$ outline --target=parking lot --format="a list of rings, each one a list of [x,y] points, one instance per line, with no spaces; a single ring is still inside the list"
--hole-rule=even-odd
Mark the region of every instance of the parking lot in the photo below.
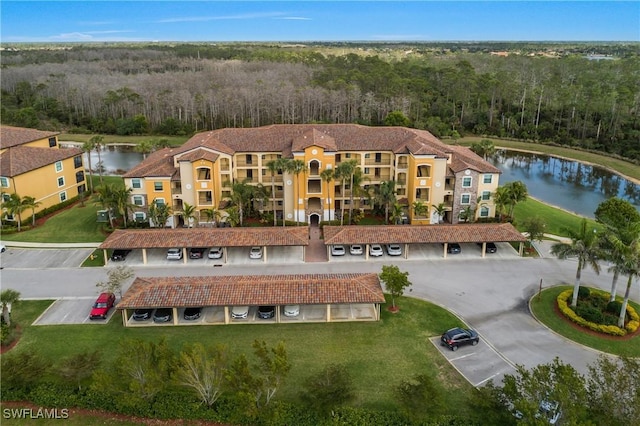
[[[55,301],[34,321],[33,325],[49,325],[72,324],[106,324],[115,313],[115,309],[111,309],[108,314],[106,320],[90,320],[89,317],[95,297],[81,297],[77,298],[63,298]]]
[[[73,268],[80,267],[86,258],[90,256],[94,249],[89,248],[81,249],[77,248],[71,249],[43,249],[17,248],[9,247],[5,252],[0,255],[0,263],[3,268],[12,268],[19,269],[26,268],[30,269],[39,268]]]

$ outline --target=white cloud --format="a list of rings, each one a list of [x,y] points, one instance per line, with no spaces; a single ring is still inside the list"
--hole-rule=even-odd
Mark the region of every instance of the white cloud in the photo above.
[[[66,33],[52,36],[49,37],[50,40],[65,41],[88,41],[95,40],[91,34],[76,32]]]
[[[191,22],[202,22],[218,20],[246,20],[250,19],[273,18],[277,18],[282,16],[284,14],[281,12],[270,12],[268,13],[240,14],[236,15],[208,16],[183,17],[179,18],[173,18],[161,19],[155,22],[160,23],[168,23]]]
[[[275,19],[286,20],[302,20],[309,21],[313,20],[311,18],[301,17],[280,17],[282,18],[277,18]]]

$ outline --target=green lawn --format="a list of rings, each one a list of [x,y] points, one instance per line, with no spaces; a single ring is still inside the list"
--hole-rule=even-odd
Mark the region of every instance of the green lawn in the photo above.
[[[574,287],[571,286],[559,286],[543,290],[539,299],[536,295],[531,302],[531,309],[537,319],[550,328],[559,334],[573,341],[600,351],[622,356],[626,356],[637,357],[640,352],[640,337],[637,335],[631,338],[617,338],[612,336],[602,335],[596,335],[582,331],[574,327],[557,314],[554,309],[557,296],[563,291]],[[637,303],[630,301],[630,304],[638,311],[640,307]]]
[[[546,232],[552,234],[562,236],[568,236],[566,229],[572,229],[577,231],[583,218],[567,211],[546,204],[531,198],[524,202],[518,203],[514,210],[514,226],[520,231],[524,231],[522,224],[525,220],[531,217],[538,216],[542,218],[546,224]],[[602,226],[598,224],[593,220],[587,219],[589,226],[602,230]]]
[[[104,138],[102,143],[109,144],[136,144],[142,141],[146,141],[163,139],[167,139],[170,145],[175,147],[181,145],[190,138],[187,136],[129,136],[107,135],[102,135]],[[58,136],[59,141],[86,142],[96,134],[67,134],[63,133]]]
[[[466,137],[458,140],[458,144],[468,146],[483,139],[488,139],[493,141],[495,146],[509,149],[533,151],[547,154],[559,157],[563,157],[580,161],[594,164],[614,170],[627,176],[635,179],[640,180],[640,168],[637,164],[627,161],[590,152],[550,145],[487,137]]]
[[[207,326],[124,328],[119,315],[113,317],[107,325],[28,326],[47,305],[49,301],[20,301],[13,307],[14,317],[23,327],[23,335],[15,351],[36,349],[45,356],[56,362],[74,353],[101,348],[106,361],[113,359],[119,341],[124,338],[136,338],[156,340],[164,337],[177,352],[185,343],[200,342],[207,344],[225,343],[233,353],[250,352],[252,341],[263,338],[270,346],[281,340],[285,342],[292,366],[289,378],[279,397],[288,400],[293,400],[299,392],[305,377],[331,363],[344,363],[353,375],[357,398],[355,405],[381,410],[396,408],[391,388],[401,381],[420,373],[438,378],[453,408],[463,401],[472,388],[446,361],[428,339],[453,326],[462,325],[459,319],[440,307],[421,300],[403,297],[397,301],[401,309],[397,314],[388,313],[383,306],[382,321],[368,322],[301,324]]]

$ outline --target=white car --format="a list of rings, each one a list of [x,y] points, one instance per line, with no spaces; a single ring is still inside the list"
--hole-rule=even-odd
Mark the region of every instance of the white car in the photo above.
[[[358,245],[351,245],[350,248],[350,254],[353,255],[362,255],[364,252],[362,245],[356,244]]]
[[[400,245],[398,244],[388,244],[386,245],[387,253],[388,255],[393,256],[398,256],[402,255],[402,249]]]
[[[181,260],[183,257],[183,250],[180,248],[170,248],[167,252],[167,257],[166,255],[167,260]]]
[[[283,311],[284,315],[288,317],[295,317],[299,315],[300,311],[300,306],[298,305],[285,305]]]
[[[252,259],[261,259],[262,257],[262,247],[256,246],[252,247],[251,247],[249,254],[249,257]]]
[[[237,319],[243,319],[247,318],[249,310],[249,306],[233,306],[231,314],[232,318]]]
[[[223,253],[222,248],[220,247],[211,247],[208,253],[208,258],[211,259],[219,259],[222,257]]]
[[[374,257],[378,257],[383,255],[383,250],[381,245],[379,244],[373,244],[369,246],[369,255]]]
[[[6,247],[5,244],[1,243],[0,244],[0,253],[4,253],[6,251]]]
[[[345,252],[345,247],[341,245],[332,245],[331,252],[332,255],[335,256],[341,256],[345,255],[346,251]]]

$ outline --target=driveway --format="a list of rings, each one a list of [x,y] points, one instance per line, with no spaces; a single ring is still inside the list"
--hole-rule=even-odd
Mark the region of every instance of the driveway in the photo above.
[[[3,269],[12,268],[24,269],[29,268],[75,268],[80,267],[86,258],[89,257],[94,250],[90,248],[78,249],[47,249],[21,248],[9,247],[5,252],[0,255],[0,262]]]
[[[49,325],[72,324],[106,324],[110,318],[115,314],[115,309],[110,310],[106,320],[90,320],[89,316],[95,297],[81,297],[77,298],[62,298],[55,301],[34,321],[33,325]]]

